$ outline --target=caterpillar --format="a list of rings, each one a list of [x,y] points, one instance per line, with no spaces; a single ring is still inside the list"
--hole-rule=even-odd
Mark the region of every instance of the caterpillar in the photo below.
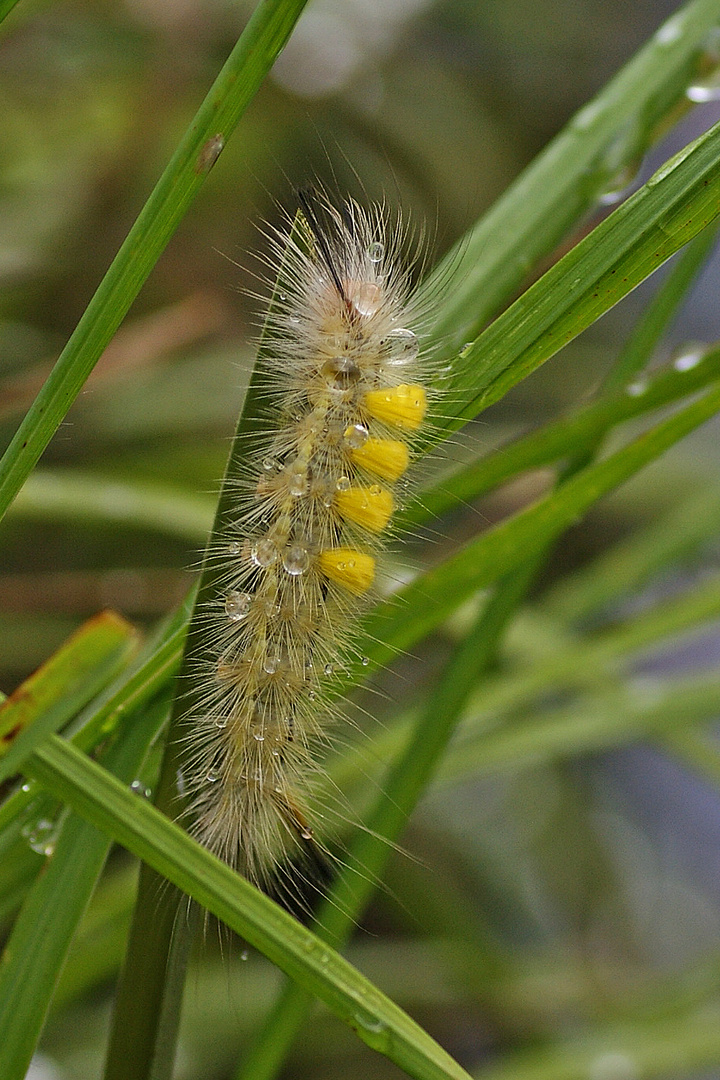
[[[407,233],[400,223],[390,224],[383,206],[364,208],[351,199],[336,207],[326,195],[301,195],[300,230],[291,226],[275,233],[271,264],[282,280],[266,320],[263,343],[267,433],[254,443],[252,457],[237,485],[237,506],[215,546],[214,557],[222,569],[205,612],[202,707],[191,720],[186,780],[194,836],[250,880],[269,891],[289,866],[316,861],[323,849],[314,836],[311,806],[316,754],[335,718],[326,690],[334,672],[347,663],[358,618],[373,588],[378,554],[386,542],[401,483],[426,416],[429,403],[406,256]]]

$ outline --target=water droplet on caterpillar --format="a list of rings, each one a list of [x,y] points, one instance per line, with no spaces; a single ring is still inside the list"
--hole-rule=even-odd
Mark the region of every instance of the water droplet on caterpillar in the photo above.
[[[341,492],[346,491],[350,488],[350,479],[345,475],[341,475],[337,480],[335,486],[337,491]]]
[[[227,617],[234,622],[242,621],[249,613],[252,602],[252,595],[235,590],[226,595],[224,607]]]
[[[346,446],[351,449],[359,449],[366,444],[369,434],[369,430],[363,425],[358,423],[350,426],[345,430],[343,438]]]
[[[288,489],[290,494],[294,497],[300,497],[306,495],[309,489],[309,484],[308,477],[304,469],[297,469],[289,472],[288,477]]]
[[[383,344],[388,364],[395,366],[402,366],[415,360],[419,352],[419,342],[415,333],[409,329],[399,328],[391,331],[383,340]]]
[[[228,544],[228,554],[232,556],[236,556],[241,554],[242,550],[242,546],[241,542],[237,541],[233,541]]]
[[[272,565],[276,562],[278,555],[277,549],[273,541],[267,538],[265,538],[256,542],[253,546],[251,552],[251,558],[256,565],[262,568],[266,568]]]
[[[304,573],[310,567],[310,555],[307,546],[301,542],[297,542],[292,544],[287,548],[283,558],[283,566],[287,573],[293,576],[298,576]]]
[[[384,295],[378,285],[373,282],[357,282],[350,284],[348,291],[348,300],[359,316],[368,317],[375,315],[381,307]]]
[[[380,242],[375,242],[369,245],[367,252],[368,258],[372,263],[379,263],[383,260],[385,252],[384,245]]]
[[[145,786],[141,780],[135,778],[130,785],[130,791],[135,794],[147,799],[151,798],[151,789]]]
[[[275,674],[278,670],[281,664],[280,656],[272,655],[271,656],[267,656],[263,662],[263,669],[266,674]]]
[[[333,674],[334,669],[332,664],[329,663],[324,666],[324,675],[329,676]]]
[[[366,667],[370,664],[370,660],[368,656],[363,656],[361,662],[362,666]]]
[[[214,720],[215,727],[219,730],[224,730],[227,726],[228,720],[227,716],[219,716]]]
[[[205,777],[206,781],[210,783],[214,783],[218,781],[220,777],[220,773],[216,770],[212,769],[207,772]]]
[[[361,374],[358,364],[348,356],[337,356],[323,363],[322,373],[330,387],[337,390],[344,390],[351,386],[359,381]]]

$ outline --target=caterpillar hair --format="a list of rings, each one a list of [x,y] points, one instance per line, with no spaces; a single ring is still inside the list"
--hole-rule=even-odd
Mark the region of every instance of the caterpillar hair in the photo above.
[[[365,209],[351,199],[336,207],[326,194],[300,192],[301,216],[273,238],[272,266],[280,280],[266,321],[261,352],[266,413],[264,434],[253,441],[253,454],[235,485],[236,505],[211,553],[217,568],[216,591],[204,609],[201,701],[189,720],[185,776],[195,837],[260,887],[274,892],[296,865],[319,866],[324,849],[314,835],[312,806],[317,753],[335,719],[328,691],[333,673],[349,661],[357,621],[374,586],[377,556],[389,534],[399,483],[407,470],[426,416],[428,395],[408,266],[406,230],[379,205]]]

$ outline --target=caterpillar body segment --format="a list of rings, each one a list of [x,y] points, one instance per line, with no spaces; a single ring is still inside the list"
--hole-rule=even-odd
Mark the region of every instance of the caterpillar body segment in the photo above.
[[[365,211],[352,201],[337,209],[323,198],[317,207],[303,199],[309,242],[302,246],[291,231],[275,238],[275,257],[283,269],[283,289],[267,322],[262,361],[267,367],[272,427],[246,469],[234,517],[212,554],[220,568],[218,592],[206,611],[203,665],[204,701],[189,723],[187,769],[194,832],[198,839],[256,883],[267,889],[288,864],[317,853],[312,821],[314,753],[334,719],[324,697],[329,676],[346,662],[362,602],[374,583],[377,556],[386,538],[397,499],[394,488],[410,466],[414,436],[423,423],[427,402],[407,276],[400,263],[401,231],[389,229],[381,208]]]

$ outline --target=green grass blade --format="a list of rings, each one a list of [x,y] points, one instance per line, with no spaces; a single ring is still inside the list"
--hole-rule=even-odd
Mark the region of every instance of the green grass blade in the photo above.
[[[410,648],[444,620],[472,592],[485,587],[524,563],[570,525],[603,495],[621,484],[717,412],[720,407],[720,388],[716,385],[701,398],[645,433],[603,461],[588,467],[545,497],[469,543],[458,552],[398,592],[396,596],[375,608],[365,620],[360,648],[370,661],[366,671],[390,661],[397,651]]]
[[[717,225],[701,232],[680,255],[672,271],[662,284],[639,320],[624,348],[603,383],[603,388],[610,391],[626,386],[648,363],[667,328],[714,247],[718,232]]]
[[[204,181],[222,145],[228,139],[289,36],[307,0],[261,0],[110,267],[42,389],[0,462],[0,516],[2,516],[39,458],[129,308]]]
[[[100,742],[112,734],[121,720],[132,721],[134,714],[162,692],[178,672],[185,638],[187,616],[185,608],[180,608],[161,633],[157,642],[147,648],[148,656],[139,656],[137,665],[130,665],[104,693],[77,717],[72,726],[74,730],[72,740],[79,749],[89,752]],[[0,806],[0,838],[21,816],[29,813],[38,796],[31,791],[15,790]]]
[[[681,732],[691,725],[712,721],[720,707],[720,681],[717,676],[697,676],[675,680],[665,685],[639,683],[618,686],[576,702],[570,707],[542,714],[531,724],[519,721],[462,741],[447,757],[440,771],[443,779],[494,772],[501,769],[513,770],[550,763],[589,752],[604,750],[676,730]]]
[[[619,425],[671,404],[705,387],[720,375],[720,348],[709,347],[707,351],[695,350],[692,366],[670,364],[649,375],[630,390],[616,390],[530,433],[502,446],[486,456],[443,476],[440,482],[429,490],[421,490],[417,499],[401,517],[402,527],[409,527],[437,517],[461,503],[481,496],[526,470],[552,464],[569,455],[570,450],[592,446]]]
[[[462,396],[463,403],[450,427],[455,428],[493,403],[596,320],[720,214],[720,124],[716,126],[666,163],[649,181],[535,283],[461,353],[453,379],[453,390]]]
[[[14,692],[0,707],[0,783],[19,770],[23,761],[48,734],[57,730],[71,718],[114,677],[120,667],[124,666],[137,645],[136,633],[129,624],[111,612],[104,612],[85,623],[43,666]]]
[[[110,847],[110,839],[80,818],[71,814],[61,826],[54,852],[30,892],[8,940],[0,968],[0,1075],[6,1080],[24,1080],[63,964],[76,929],[94,889]],[[133,780],[158,729],[156,710],[146,710],[103,755],[103,764],[127,785]]]
[[[81,815],[121,843],[223,921],[326,1004],[368,1044],[420,1080],[468,1080],[468,1075],[417,1024],[323,942],[189,837],[179,826],[165,818],[155,807],[133,795],[129,789],[58,736],[53,736],[26,762],[25,770]]]
[[[610,606],[641,588],[656,575],[674,564],[696,558],[699,550],[715,541],[720,528],[720,490],[712,489],[694,492],[640,532],[617,544],[586,567],[553,586],[543,599],[543,612],[552,618],[574,626],[596,617]]]
[[[434,272],[424,291],[432,299],[450,276],[454,287],[440,310],[432,332],[436,341],[458,347],[474,336],[521,283],[540,256],[547,254],[606,188],[608,156],[616,169],[639,159],[668,111],[682,96],[693,75],[705,39],[720,19],[720,5],[714,0],[702,0],[682,6],[592,101],[586,104]]]

